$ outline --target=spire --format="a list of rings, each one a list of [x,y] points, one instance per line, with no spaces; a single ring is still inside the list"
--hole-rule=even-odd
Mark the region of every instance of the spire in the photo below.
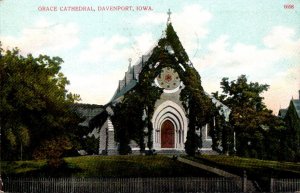
[[[167,13],[168,15],[167,24],[167,28],[170,23],[171,25],[171,16],[172,12],[170,10],[169,8]],[[168,29],[166,29],[162,31],[162,35],[161,38],[165,38],[166,36],[166,30]]]
[[[169,8],[167,13],[168,15],[167,25],[171,23],[171,15],[172,13]]]

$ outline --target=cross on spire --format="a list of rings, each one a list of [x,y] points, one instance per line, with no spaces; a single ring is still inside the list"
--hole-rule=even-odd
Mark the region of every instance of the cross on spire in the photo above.
[[[171,15],[172,13],[169,8],[167,14],[168,14],[168,18],[167,22],[168,24],[171,23]]]

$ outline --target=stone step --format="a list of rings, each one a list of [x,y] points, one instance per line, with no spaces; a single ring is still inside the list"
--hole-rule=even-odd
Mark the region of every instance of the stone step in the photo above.
[[[167,155],[165,154],[169,155],[167,154],[172,155],[179,155],[186,154],[184,150],[167,150],[161,149],[163,150],[156,150],[155,152],[158,154],[162,154]]]

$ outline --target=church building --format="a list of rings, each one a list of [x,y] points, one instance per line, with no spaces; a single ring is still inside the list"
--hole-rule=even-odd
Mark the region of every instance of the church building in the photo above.
[[[292,98],[290,101],[289,106],[285,109],[280,109],[278,115],[280,117],[284,120],[285,123],[287,128],[287,135],[289,138],[289,143],[291,143],[291,145],[290,145],[293,151],[295,151],[296,155],[300,156],[300,89],[298,92],[299,95],[297,100],[297,97],[296,99]]]
[[[134,90],[144,84],[145,77],[149,78],[151,83],[150,87],[154,89],[158,89],[160,92],[159,96],[154,103],[154,108],[150,120],[153,128],[151,137],[152,143],[152,148],[158,153],[163,153],[184,152],[189,128],[189,122],[191,121],[187,115],[190,113],[186,104],[182,102],[183,93],[187,87],[191,86],[186,77],[187,71],[194,68],[173,28],[170,18],[170,12],[167,23],[167,27],[162,37],[154,47],[148,52],[141,56],[139,60],[133,65],[130,58],[128,69],[125,73],[124,78],[120,80],[115,92],[111,99],[90,122],[90,127],[95,129],[99,134],[99,154],[117,154],[118,150],[119,144],[116,140],[116,127],[113,122],[113,116],[116,114],[115,109],[116,105],[123,102],[126,94],[138,92]],[[202,129],[195,130],[198,136],[201,136],[202,146],[199,150],[205,153],[212,153],[212,139],[210,136],[210,124],[207,123],[202,126]],[[223,116],[225,121],[229,119],[230,109],[219,101],[205,92],[203,92],[218,110],[219,114]],[[131,140],[129,145],[131,148],[132,152],[138,152],[140,148],[138,144],[135,140]],[[143,120],[146,120],[147,112],[144,110]],[[145,144],[150,140],[145,136]],[[145,132],[148,130],[145,127]]]

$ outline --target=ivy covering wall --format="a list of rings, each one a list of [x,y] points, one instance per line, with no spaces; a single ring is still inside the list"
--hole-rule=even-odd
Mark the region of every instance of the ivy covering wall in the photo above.
[[[291,101],[289,105],[288,110],[284,119],[285,122],[287,127],[286,138],[285,142],[286,140],[287,145],[290,149],[289,151],[289,155],[286,156],[288,160],[299,161],[300,159],[300,119],[297,113],[296,109],[292,100]]]
[[[153,146],[152,136],[153,134],[153,126],[151,121],[155,108],[155,103],[160,97],[163,91],[163,89],[156,86],[154,83],[155,78],[160,74],[163,68],[168,67],[174,68],[183,82],[184,86],[180,94],[180,99],[184,108],[189,121],[188,130],[185,146],[186,152],[190,155],[194,155],[197,148],[202,148],[201,136],[196,135],[195,131],[202,128],[211,118],[213,113],[211,101],[205,93],[201,85],[201,77],[192,65],[176,33],[173,28],[172,24],[168,24],[165,37],[160,39],[157,46],[154,48],[152,54],[148,60],[142,64],[143,66],[141,73],[139,75],[139,81],[135,87],[124,95],[122,101],[114,106],[114,114],[112,117],[112,121],[115,128],[115,139],[119,144],[119,154],[127,154],[131,152],[129,145],[130,141],[133,140],[137,142],[141,148],[141,151],[144,151],[146,145],[151,150]],[[148,137],[147,144],[144,141],[145,137]]]

